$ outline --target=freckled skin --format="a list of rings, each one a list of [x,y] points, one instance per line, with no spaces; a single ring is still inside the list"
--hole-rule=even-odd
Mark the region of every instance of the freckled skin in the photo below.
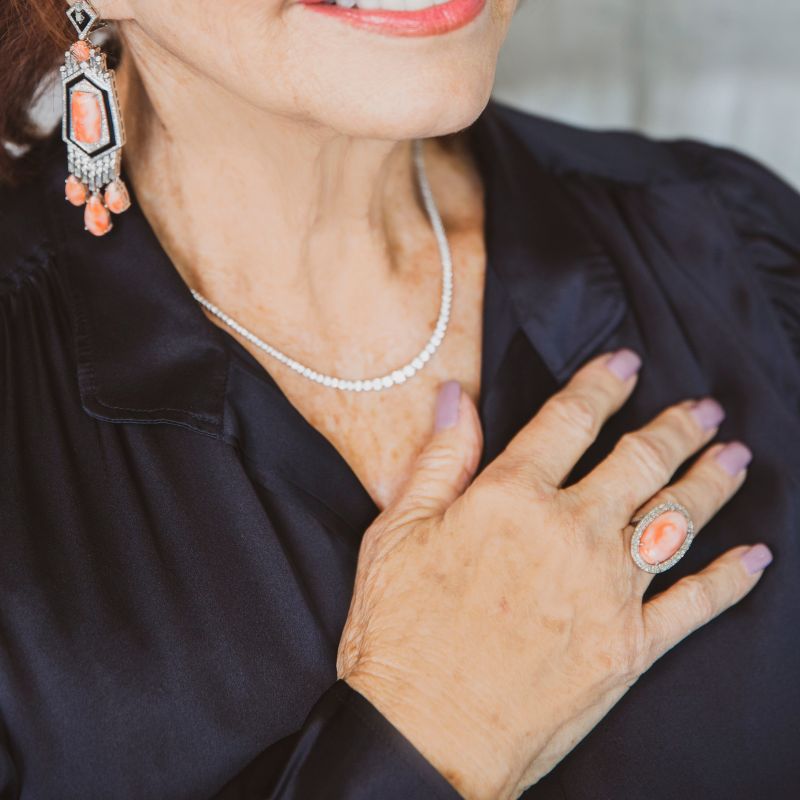
[[[548,630],[558,634],[564,633],[568,624],[564,619],[546,616],[542,616],[541,621],[542,626]]]
[[[377,393],[346,393],[319,386],[284,368],[242,337],[236,337],[272,375],[299,412],[335,446],[381,510],[393,499],[410,473],[414,459],[432,433],[436,392],[441,382],[456,378],[475,401],[479,392],[485,250],[482,236],[483,206],[473,166],[460,151],[439,153],[440,159],[432,159],[428,171],[450,241],[454,265],[454,298],[448,333],[432,361],[408,383]],[[438,312],[441,266],[435,242],[428,230],[425,241],[398,241],[398,280],[402,281],[402,308],[387,317],[384,333],[362,343],[364,361],[376,365],[373,375],[407,362],[421,349],[434,327]],[[315,351],[304,362],[330,372],[337,371],[332,365],[346,363],[352,350],[350,332],[316,335],[312,344],[307,330],[295,337],[283,337],[281,346],[302,360],[311,343]]]

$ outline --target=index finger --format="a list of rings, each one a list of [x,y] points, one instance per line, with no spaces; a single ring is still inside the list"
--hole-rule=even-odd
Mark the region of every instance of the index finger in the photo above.
[[[554,489],[561,485],[582,455],[595,440],[604,422],[623,405],[633,390],[642,359],[631,349],[623,349],[596,357],[577,370],[565,386],[547,400],[530,422],[517,433],[503,452],[486,470],[498,474],[511,471],[516,481],[522,480],[528,483],[541,482]]]

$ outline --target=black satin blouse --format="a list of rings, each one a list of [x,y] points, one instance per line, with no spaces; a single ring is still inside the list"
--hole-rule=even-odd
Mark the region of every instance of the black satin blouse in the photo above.
[[[0,191],[0,796],[33,800],[203,800],[207,798],[324,798],[396,800],[458,797],[454,789],[366,699],[336,678],[335,655],[351,597],[359,540],[378,510],[342,457],[291,405],[270,376],[243,347],[204,316],[134,202],[109,236],[97,240],[83,231],[80,211],[63,202],[64,151],[56,135],[36,153],[40,168],[24,186]],[[660,660],[571,755],[524,796],[532,800],[786,799],[800,790],[800,195],[743,154],[691,141],[655,141],[628,132],[592,132],[537,118],[492,101],[468,132],[485,184],[487,253],[480,416],[485,432],[484,466],[586,358],[624,345],[645,359],[637,389],[575,469],[575,479],[593,467],[625,431],[642,425],[671,402],[712,393],[728,410],[718,438],[743,440],[755,453],[747,482],[704,531],[681,564],[653,582],[657,591],[735,544],[765,540],[776,560],[752,595]]]

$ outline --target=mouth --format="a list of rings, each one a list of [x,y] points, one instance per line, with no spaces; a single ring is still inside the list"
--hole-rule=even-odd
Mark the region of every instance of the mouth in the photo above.
[[[310,10],[333,17],[357,27],[388,35],[403,36],[426,36],[442,34],[463,27],[476,18],[488,0],[299,0]]]

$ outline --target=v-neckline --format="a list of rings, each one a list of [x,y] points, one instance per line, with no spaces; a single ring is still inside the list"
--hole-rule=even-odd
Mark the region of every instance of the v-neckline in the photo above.
[[[371,521],[380,513],[380,508],[350,464],[332,442],[302,415],[267,369],[227,330],[218,326],[232,357],[227,400],[226,427],[229,438],[235,439],[248,463],[269,483],[278,482],[311,496],[351,527],[358,539]],[[491,421],[487,413],[487,401],[491,393],[491,383],[509,343],[520,323],[505,286],[493,266],[497,257],[498,238],[490,229],[495,219],[494,206],[498,199],[490,194],[493,184],[488,177],[489,161],[479,150],[479,144],[469,130],[467,140],[483,183],[484,191],[483,231],[485,246],[485,264],[481,310],[482,327],[481,342],[480,387],[477,407],[480,421],[487,439],[492,439]],[[268,393],[258,424],[253,419],[258,401],[254,384],[244,386],[236,368],[237,364]],[[247,423],[247,434],[242,430],[243,412],[237,415],[231,406],[243,401],[251,418]],[[290,431],[293,439],[289,442],[270,425]],[[485,448],[479,469],[485,465],[489,452]],[[247,398],[233,396],[234,391],[246,394]],[[313,461],[309,464],[308,452],[314,453]],[[279,453],[274,445],[284,448]]]

